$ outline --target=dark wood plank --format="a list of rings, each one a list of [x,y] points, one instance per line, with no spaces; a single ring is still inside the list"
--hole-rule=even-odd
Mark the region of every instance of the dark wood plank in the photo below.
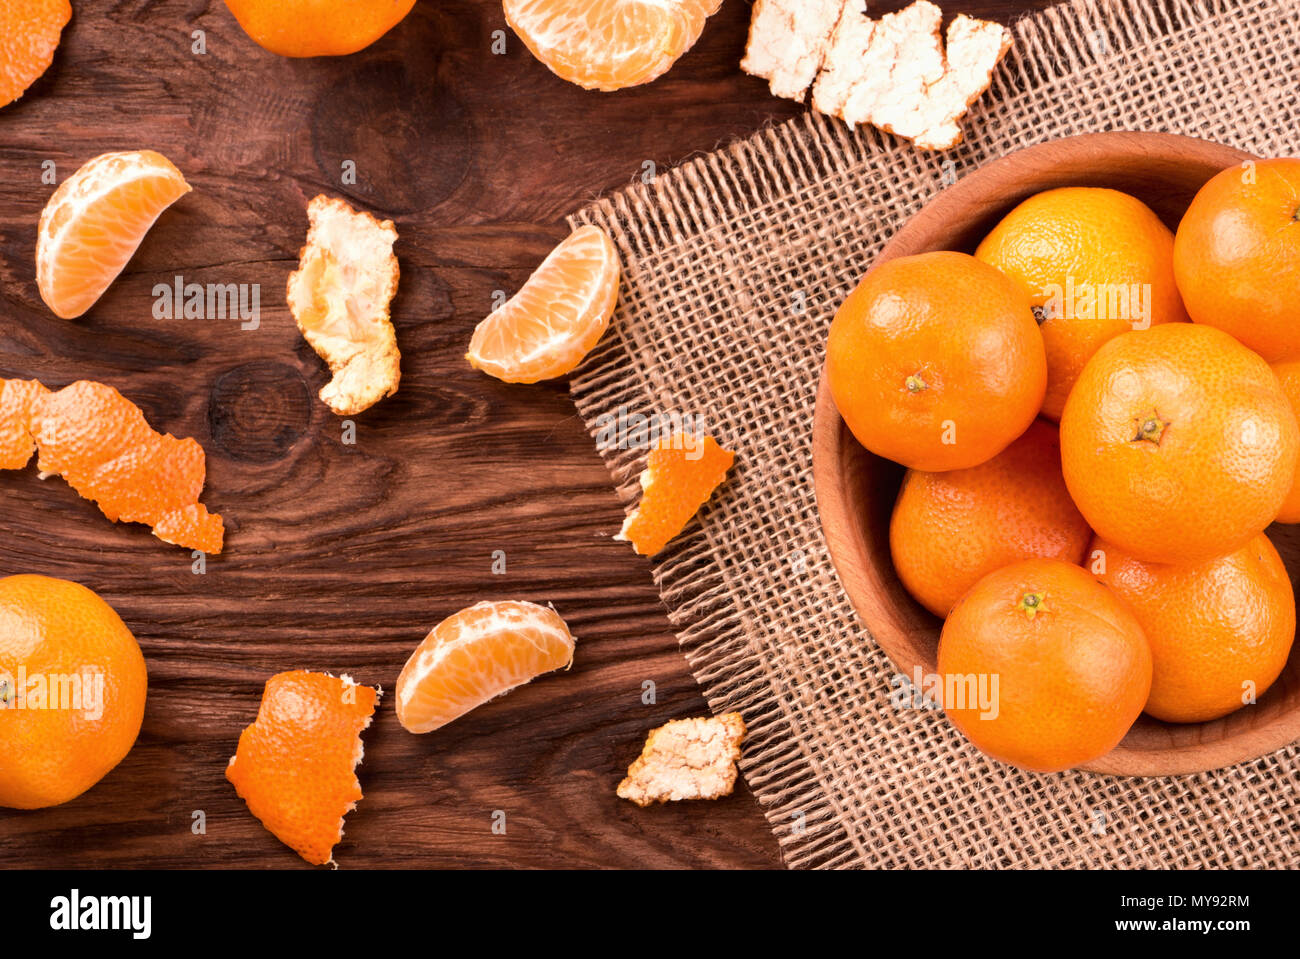
[[[124,762],[90,793],[60,808],[0,814],[0,860],[6,866],[296,867],[303,864],[249,816],[222,772],[270,674],[289,668],[333,669],[390,689],[405,658],[436,620],[480,598],[511,597],[553,602],[580,639],[573,671],[542,680],[422,738],[402,731],[387,699],[366,739],[362,801],[336,854],[345,867],[514,866],[778,866],[779,852],[758,806],[744,787],[726,801],[640,810],[612,793],[651,725],[707,710],[678,650],[645,561],[612,539],[623,513],[563,386],[510,387],[471,371],[461,358],[470,332],[500,290],[512,292],[565,230],[562,217],[591,198],[629,183],[652,161],[660,170],[803,109],[769,97],[764,84],[739,72],[750,6],[729,0],[678,67],[653,85],[610,95],[585,92],[552,76],[510,35],[505,56],[490,53],[492,31],[507,28],[495,0],[426,2],[378,44],[352,58],[291,62],[256,48],[218,0],[80,3],[52,70],[18,103],[0,113],[0,375],[37,377],[53,388],[83,377],[110,382],[143,407],[155,427],[199,439],[209,454],[208,503],[228,518],[227,552],[195,576],[187,552],[159,544],[141,527],[112,526],[59,480],[39,481],[34,471],[0,474],[0,573],[37,572],[74,579],[100,592],[135,631],[150,665],[149,705],[139,742]],[[314,398],[327,376],[285,309],[283,287],[304,238],[306,200],[324,191],[397,221],[403,282],[393,310],[404,360],[401,392],[358,418],[356,445],[343,444],[339,420]],[[74,323],[55,319],[39,300],[32,261],[38,216],[52,188],[41,183],[42,162],[54,160],[60,180],[98,152],[157,148],[180,166],[195,189],[159,221],[124,274],[91,313]],[[188,282],[261,284],[262,327],[242,332],[237,320],[154,320],[152,286],[180,275]],[[948,6],[1008,20],[1028,4],[985,0]],[[642,681],[657,683],[657,704],[641,704]],[[507,573],[491,574],[492,551],[506,551]],[[341,184],[343,161],[356,163],[358,184]],[[506,835],[492,834],[493,811],[506,811]],[[192,53],[193,31],[205,31],[207,54]],[[196,810],[206,815],[206,835],[191,831]]]

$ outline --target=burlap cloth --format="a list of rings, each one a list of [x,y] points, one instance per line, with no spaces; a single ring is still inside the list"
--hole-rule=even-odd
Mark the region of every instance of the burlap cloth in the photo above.
[[[654,561],[654,576],[695,676],[714,711],[741,710],[750,726],[742,766],[791,867],[1279,867],[1300,865],[1300,746],[1217,772],[1170,779],[1125,779],[1084,774],[1030,775],[983,758],[938,712],[890,707],[892,665],[856,617],[837,580],[820,530],[812,484],[810,435],[825,336],[834,310],[886,240],[946,182],[1016,148],[1072,134],[1118,128],[1176,132],[1224,142],[1260,155],[1295,154],[1300,138],[1300,0],[1083,0],[1021,20],[1014,27],[1017,42],[970,118],[967,142],[948,153],[924,153],[871,131],[852,132],[839,123],[810,113],[600,201],[571,218],[604,226],[619,247],[624,267],[622,298],[609,334],[571,383],[577,407],[595,437],[622,406],[628,414],[695,414],[739,453],[731,478],[684,537]],[[625,501],[635,501],[645,451],[598,444]]]

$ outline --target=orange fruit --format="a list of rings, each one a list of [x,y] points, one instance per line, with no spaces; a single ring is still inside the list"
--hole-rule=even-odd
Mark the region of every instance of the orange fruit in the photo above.
[[[68,0],[0,0],[0,108],[16,101],[50,66],[61,38],[61,32],[71,18],[71,7]]]
[[[620,265],[612,240],[598,227],[587,225],[575,230],[546,257],[517,293],[476,326],[466,357],[473,367],[508,383],[531,383],[563,375],[575,369],[604,334],[617,302]]]
[[[1293,411],[1300,419],[1300,360],[1278,362],[1271,366],[1277,377]],[[1300,523],[1300,464],[1298,464],[1297,475],[1274,521],[1282,523]]]
[[[678,433],[661,440],[647,455],[647,464],[640,477],[642,496],[637,506],[626,518],[617,539],[631,542],[636,553],[647,556],[657,555],[679,534],[721,483],[734,462],[734,453],[721,448],[711,436],[699,437]]]
[[[137,739],[142,723],[147,690],[147,667],[137,642],[115,611],[92,591],[74,582],[37,575],[14,575],[0,579],[0,749],[5,773],[0,778],[0,806],[25,809],[41,808],[68,802],[95,785],[125,757]]]
[[[1151,684],[1153,658],[1137,618],[1116,596],[1081,567],[1057,560],[1040,559],[1011,564],[984,577],[962,598],[943,625],[938,652],[938,671],[945,684],[943,697],[946,714],[977,748],[994,758],[1033,771],[1054,773],[1103,757],[1119,743],[1143,709]]]
[[[203,449],[192,437],[183,440],[151,430],[141,410],[110,386],[82,380],[51,394],[38,381],[0,380],[0,468],[22,468],[30,459],[34,445],[38,451],[38,469],[44,474],[60,474],[82,497],[94,501],[111,521],[147,523],[166,542],[214,554],[222,551],[224,531],[222,520],[197,502],[205,482],[206,461]]]
[[[1071,187],[1040,192],[1019,204],[982,240],[974,256],[1004,272],[1024,288],[1039,320],[1047,356],[1048,376],[1042,414],[1058,421],[1070,390],[1083,367],[1099,346],[1119,333],[1164,323],[1188,320],[1173,274],[1173,234],[1150,208],[1133,196],[1107,188]]]
[[[402,726],[412,733],[426,733],[439,728],[483,704],[547,672],[571,666],[576,643],[566,624],[553,609],[522,601],[481,602],[458,612],[440,622],[412,653],[398,677],[396,689],[396,711]]]
[[[1153,659],[1153,680],[1144,711],[1160,720],[1183,723],[1213,720],[1240,708],[1249,696],[1261,696],[1280,674],[1287,661],[1295,633],[1296,613],[1291,580],[1279,555],[1267,536],[1261,533],[1236,552],[1200,563],[1168,565],[1146,563],[1099,538],[1092,546],[1093,568],[1098,578],[1130,606],[1149,642]]]
[[[244,30],[257,44],[274,53],[295,58],[348,55],[371,45],[407,16],[415,5],[415,0],[225,0],[226,5]]]
[[[1226,169],[1207,182],[1195,196],[1178,227],[1174,248],[1174,269],[1184,302],[1193,321],[1222,329],[1271,362],[1300,358],[1300,157],[1253,161]]]
[[[891,260],[869,271],[840,307],[832,323],[827,348],[826,374],[837,409],[859,442],[870,451],[916,470],[938,471],[973,467],[994,457],[1027,429],[1042,403],[1047,373],[1043,342],[1024,291],[996,269],[963,253],[933,252]]]
[[[1040,419],[1001,453],[979,466],[943,472],[907,471],[889,524],[893,564],[907,590],[925,607],[940,618],[946,616],[964,593],[986,574],[1017,561],[1034,558],[1052,558],[1079,564],[1093,535],[1068,494],[1061,471],[1059,441],[1056,426]]]
[[[1261,358],[1222,331],[1197,324],[1169,324],[1146,331],[1121,334],[1101,347],[1084,368],[1066,404],[1060,427],[1063,469],[1067,486],[1081,513],[1099,536],[1147,562],[1179,563],[1198,562],[1235,551],[1259,534],[1276,516],[1292,486],[1296,469],[1300,430],[1276,376]]]
[[[332,849],[343,836],[344,817],[363,796],[355,771],[364,754],[360,734],[370,725],[379,692],[372,687],[354,684],[350,677],[294,670],[272,676],[266,683],[256,720],[241,732],[237,748],[226,769],[226,776],[250,810],[271,833],[310,863],[321,866],[332,861]]]
[[[611,91],[649,82],[664,74],[698,40],[707,18],[719,8],[722,0],[504,0],[505,19],[534,56],[560,77],[588,89]]]
[[[55,314],[66,319],[76,318],[88,311],[123,270],[160,214],[191,189],[179,171],[163,155],[149,151],[110,153],[92,159],[61,184],[48,201],[40,219],[36,252],[36,275],[40,295]]]

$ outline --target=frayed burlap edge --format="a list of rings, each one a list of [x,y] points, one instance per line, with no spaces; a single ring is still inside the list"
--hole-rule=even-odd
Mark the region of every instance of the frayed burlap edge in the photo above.
[[[623,295],[611,331],[571,382],[574,400],[592,436],[607,436],[610,415],[694,410],[712,413],[711,426],[741,454],[728,485],[651,568],[685,655],[713,710],[741,710],[750,728],[741,767],[792,866],[1278,866],[1300,862],[1296,746],[1232,770],[1156,782],[1073,774],[1033,777],[984,760],[934,714],[889,707],[890,666],[848,608],[826,554],[812,499],[809,440],[822,343],[834,307],[889,235],[937,190],[976,165],[1022,146],[1072,133],[1121,128],[1165,130],[1216,139],[1261,154],[1293,151],[1300,19],[1289,0],[1159,0],[1153,3],[1083,0],[1022,19],[1013,26],[1017,42],[968,120],[968,141],[948,153],[924,153],[875,130],[852,130],[811,112],[607,198],[571,217],[571,224],[596,223],[613,236],[624,263]],[[601,454],[628,506],[636,500],[644,450],[600,442]],[[773,282],[753,281],[756,265],[772,270]]]

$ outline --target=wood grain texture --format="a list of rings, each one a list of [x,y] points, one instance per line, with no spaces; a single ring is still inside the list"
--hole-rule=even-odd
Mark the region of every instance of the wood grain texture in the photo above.
[[[572,672],[546,677],[426,737],[403,732],[386,697],[366,741],[362,800],[336,853],[343,867],[776,867],[781,858],[759,807],[742,785],[731,799],[642,810],[615,798],[614,788],[651,726],[708,709],[683,662],[645,561],[612,539],[624,514],[563,386],[510,387],[470,370],[462,351],[498,289],[511,294],[565,231],[562,217],[593,197],[631,182],[650,160],[660,170],[802,110],[739,72],[750,6],[728,0],[697,46],[661,81],[617,94],[589,94],[554,77],[522,48],[493,0],[421,2],[409,19],[370,49],[346,59],[287,61],[253,45],[218,0],[80,1],[51,71],[0,118],[0,375],[39,378],[53,388],[84,377],[116,385],[159,429],[197,438],[208,452],[207,503],[228,519],[227,551],[196,576],[186,551],[160,544],[142,527],[110,524],[58,479],[42,482],[33,470],[0,474],[0,574],[35,572],[77,580],[101,593],[134,631],[147,657],[151,689],[141,738],[126,760],[91,792],[64,807],[27,813],[0,810],[0,859],[6,867],[306,867],[249,815],[222,774],[241,729],[253,719],[266,677],[291,667],[342,671],[389,691],[408,654],[438,619],[481,598],[510,597],[554,603],[580,640]],[[324,191],[397,221],[402,280],[393,311],[404,362],[400,393],[357,418],[355,445],[344,444],[340,421],[315,398],[327,372],[297,333],[282,292],[306,233],[305,202]],[[183,170],[195,190],[165,213],[122,276],[87,317],[70,323],[51,316],[36,292],[33,263],[36,223],[52,188],[40,179],[47,160],[62,178],[107,149],[161,150]],[[187,282],[261,284],[261,328],[241,331],[238,320],[155,320],[152,287],[180,275]],[[945,6],[1008,21],[1032,4],[985,1]],[[492,31],[507,30],[507,53],[491,54]],[[657,704],[641,704],[643,681],[657,683]],[[492,834],[493,811],[506,811],[506,835]],[[493,550],[506,552],[506,574],[491,573]],[[356,163],[356,185],[341,183],[344,160]],[[206,815],[206,835],[191,830],[196,810]],[[207,53],[192,52],[201,29]]]

